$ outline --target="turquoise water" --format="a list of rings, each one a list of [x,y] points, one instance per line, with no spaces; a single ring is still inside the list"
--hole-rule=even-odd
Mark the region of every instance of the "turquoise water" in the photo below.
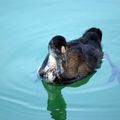
[[[119,120],[120,118],[120,58],[120,51],[119,47],[120,43],[120,1],[118,0],[58,0],[1,0],[0,3],[0,120],[53,120]],[[50,39],[55,35],[59,34],[65,36],[67,40],[75,39],[81,36],[84,31],[93,26],[101,28],[103,32],[103,40],[102,42],[104,51],[107,55],[103,61],[102,67],[95,73],[80,81],[71,85],[65,86],[55,86],[47,84],[38,79],[36,73],[37,68],[40,66],[45,57],[47,53],[47,46]]]

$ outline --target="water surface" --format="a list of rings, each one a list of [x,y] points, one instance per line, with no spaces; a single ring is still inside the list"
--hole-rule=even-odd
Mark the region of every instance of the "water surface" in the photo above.
[[[120,120],[120,97],[119,95],[120,91],[120,61],[120,52],[119,48],[120,42],[120,0],[93,0],[91,1],[85,0],[21,0],[4,0],[0,2],[0,120],[22,120],[53,120],[51,119],[58,120]],[[68,40],[74,39],[80,37],[84,31],[93,26],[101,28],[103,32],[103,37],[102,42],[104,50],[107,54],[103,62],[102,66],[97,72],[78,82],[71,85],[65,86],[56,86],[47,84],[37,79],[36,70],[41,64],[45,57],[47,53],[47,46],[50,39],[54,36],[59,34],[64,36]]]

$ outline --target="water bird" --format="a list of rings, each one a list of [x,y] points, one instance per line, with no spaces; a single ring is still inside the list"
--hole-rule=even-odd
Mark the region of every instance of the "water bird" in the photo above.
[[[74,40],[68,41],[67,42],[66,38],[60,35],[54,36],[50,41],[48,45],[48,53],[44,61],[43,61],[42,65],[38,71],[39,76],[43,78],[46,81],[50,83],[70,83],[83,78],[100,67],[102,61],[103,55],[102,47],[101,43],[102,39],[102,31],[98,28],[93,27],[89,29],[79,38]]]

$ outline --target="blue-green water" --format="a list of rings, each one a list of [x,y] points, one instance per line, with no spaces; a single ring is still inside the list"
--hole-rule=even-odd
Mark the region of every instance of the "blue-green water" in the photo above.
[[[51,0],[0,0],[0,120],[49,120],[53,119],[58,120],[119,120],[120,118],[120,51],[119,47],[120,43],[120,0]],[[93,26],[101,28],[103,32],[103,40],[102,42],[104,51],[109,55],[103,62],[102,67],[95,73],[89,76],[81,81],[68,86],[57,86],[49,85],[37,79],[36,70],[41,64],[45,57],[47,53],[47,46],[50,39],[55,35],[59,34],[65,36],[68,40],[77,38],[81,36],[84,31]]]

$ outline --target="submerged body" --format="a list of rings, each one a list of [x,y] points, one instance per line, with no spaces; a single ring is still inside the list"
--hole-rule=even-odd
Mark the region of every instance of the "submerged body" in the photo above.
[[[100,66],[102,58],[103,58],[102,46],[101,45],[102,33],[100,29],[94,28],[92,28],[85,32],[81,38],[67,42],[66,41],[64,37],[60,36],[56,36],[53,38],[52,39],[49,44],[49,52],[41,67],[39,71],[40,76],[47,80],[48,82],[53,83],[53,82],[60,83],[68,83],[71,81],[83,78],[84,77],[93,71]],[[46,69],[47,67],[47,71]],[[51,59],[52,58],[54,59]]]

